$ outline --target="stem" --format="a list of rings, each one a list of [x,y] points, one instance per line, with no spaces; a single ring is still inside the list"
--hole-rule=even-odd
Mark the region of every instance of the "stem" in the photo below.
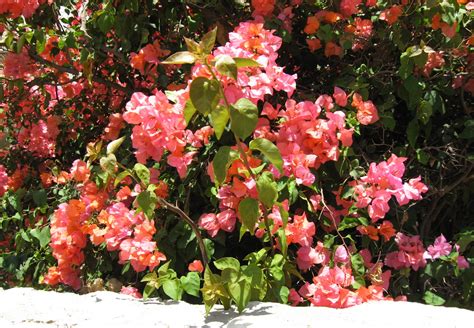
[[[256,180],[256,177],[251,168],[245,152],[241,144],[242,142],[239,136],[238,136],[234,133],[233,132],[234,137],[236,140],[238,148],[245,166],[254,180]],[[226,97],[221,83],[219,83],[219,92],[224,101],[226,110],[229,114],[229,117],[231,117],[230,105]],[[217,82],[219,80],[213,71],[212,68],[209,64],[206,58],[205,63],[205,65],[208,69],[212,76]]]
[[[252,170],[246,154],[242,146],[242,142],[239,136],[234,132],[233,133],[234,137],[236,141],[238,149],[245,166],[247,169],[250,175],[255,182],[257,181],[257,177]],[[272,254],[274,251],[274,243],[273,236],[270,229],[270,224],[268,218],[268,210],[264,205],[264,223],[266,228],[267,234],[271,244],[272,250]],[[221,83],[219,83],[219,92],[224,101],[226,110],[229,114],[229,117],[231,117],[230,112],[230,105],[226,97]],[[206,59],[205,61],[205,65],[208,69],[213,78],[217,81],[219,81],[217,77]]]
[[[178,207],[172,204],[160,197],[158,197],[158,201],[162,206],[171,211],[177,214],[183,220],[190,225],[196,236],[200,250],[203,263],[203,266],[206,267],[209,261],[207,255],[206,249],[201,235],[198,227],[194,221],[183,211]]]

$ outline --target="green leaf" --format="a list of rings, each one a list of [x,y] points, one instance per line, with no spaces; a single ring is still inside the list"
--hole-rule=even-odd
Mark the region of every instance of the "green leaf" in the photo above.
[[[131,174],[129,170],[125,170],[127,171],[122,171],[122,172],[118,174],[114,182],[114,187],[115,187],[124,179],[128,176],[132,175]]]
[[[107,145],[106,152],[107,155],[114,154],[123,142],[125,140],[125,136],[121,137],[121,138],[114,140]]]
[[[216,268],[220,270],[223,270],[227,268],[230,269],[237,271],[241,270],[240,269],[240,264],[238,260],[234,258],[230,257],[223,257],[213,262]]]
[[[140,180],[142,182],[146,185],[148,185],[150,182],[150,172],[148,168],[144,165],[140,163],[136,163],[133,168],[133,170],[137,176]]]
[[[258,201],[252,198],[246,198],[239,203],[238,211],[243,224],[249,231],[253,235],[257,221],[260,217],[259,209],[259,205]]]
[[[369,223],[368,219],[363,217],[356,218],[350,217],[346,217],[339,223],[338,227],[338,231],[343,231],[343,230],[355,227],[361,225],[367,226]]]
[[[351,263],[353,270],[354,275],[361,276],[363,276],[365,272],[364,260],[361,254],[358,253],[356,254],[351,255]]]
[[[265,172],[258,178],[257,183],[258,196],[260,201],[269,209],[271,209],[278,197],[277,184],[273,180],[272,176],[270,172]]]
[[[287,286],[281,286],[280,290],[279,291],[279,296],[282,303],[284,304],[288,303],[288,299],[290,291]]]
[[[229,293],[236,304],[239,312],[243,311],[250,301],[251,291],[251,286],[249,282],[245,279],[235,283],[229,283],[228,286]]]
[[[415,147],[417,138],[418,138],[419,134],[419,127],[418,123],[416,119],[413,120],[409,122],[407,129],[407,136],[410,146]]]
[[[170,279],[172,280],[168,280],[163,283],[163,290],[167,296],[168,295],[171,298],[176,301],[181,300],[183,291],[183,289],[181,285],[181,281],[177,279]]]
[[[226,127],[230,117],[228,111],[225,107],[221,106],[218,106],[212,110],[210,114],[211,118],[211,124],[218,140],[220,139]]]
[[[185,104],[185,106],[183,112],[186,123],[186,124],[190,124],[189,123],[196,112],[196,109],[192,103],[190,99],[188,99]]]
[[[262,269],[258,265],[254,263],[250,263],[242,272],[243,276],[247,277],[250,282],[251,288],[251,300],[258,300],[262,301],[265,297],[267,292],[267,287],[266,278]]]
[[[211,53],[213,48],[215,44],[217,32],[217,26],[213,29],[205,34],[199,44],[202,51],[206,55]]]
[[[417,109],[417,117],[422,123],[426,125],[429,121],[433,113],[433,108],[431,104],[427,101],[423,100],[424,101],[421,101]]]
[[[231,163],[230,164],[231,154],[231,148],[228,146],[224,146],[220,147],[213,160],[213,166],[216,183],[220,185],[221,184],[225,181],[227,175],[227,171]]]
[[[97,18],[97,23],[101,32],[105,34],[110,31],[110,30],[113,26],[115,21],[115,16],[110,12],[105,12]]]
[[[40,247],[43,248],[49,244],[50,240],[50,230],[49,226],[47,226],[42,229],[37,228],[30,230],[30,234],[38,240],[40,244]]]
[[[237,80],[237,67],[235,62],[233,58],[228,55],[219,55],[216,59],[215,67],[219,73],[230,77],[234,79],[235,80]]]
[[[464,130],[459,134],[459,138],[466,139],[474,139],[474,120],[466,120],[464,123]]]
[[[200,296],[200,278],[198,273],[196,272],[190,272],[185,276],[181,276],[180,278],[181,284],[183,288],[186,293],[193,296],[198,297]]]
[[[146,191],[142,191],[137,197],[136,200],[139,206],[143,211],[148,218],[150,219],[153,217],[154,211],[156,207],[157,201],[157,197],[155,193],[151,191],[145,190]]]
[[[110,174],[113,174],[115,170],[115,167],[117,162],[116,158],[114,154],[110,154],[105,157],[102,157],[100,160],[100,165],[103,170]]]
[[[258,138],[251,141],[249,145],[250,149],[259,151],[279,170],[282,174],[283,170],[283,162],[282,157],[279,150],[272,142],[267,139],[263,138]]]
[[[231,105],[231,129],[236,135],[242,139],[245,139],[253,133],[257,125],[258,121],[258,111],[257,106],[247,99],[241,97],[235,104]]]
[[[244,67],[259,67],[260,65],[258,62],[252,59],[246,58],[233,58],[234,61],[237,67],[237,68]]]
[[[190,91],[190,98],[192,103],[198,112],[204,115],[207,115],[217,106],[220,99],[219,90],[219,82],[215,80],[210,80],[206,78],[202,77],[198,77],[191,82]]]
[[[414,63],[410,58],[407,53],[403,53],[400,58],[400,65],[398,73],[401,78],[405,80],[406,79],[412,74],[414,66]]]
[[[46,190],[42,189],[34,191],[32,193],[34,203],[39,207],[42,207],[43,205],[47,205],[47,195]]]
[[[201,53],[200,44],[195,41],[191,39],[184,37],[185,42],[187,46],[188,51],[194,54],[194,55],[198,55]]]
[[[446,300],[432,292],[428,291],[426,291],[423,297],[423,300],[428,304],[438,306],[443,305],[446,301]]]
[[[416,152],[416,157],[418,161],[419,162],[424,165],[427,165],[430,157],[428,153],[421,149],[417,149]]]
[[[194,54],[188,51],[180,51],[182,52],[177,52],[171,55],[165,60],[160,63],[162,64],[193,64],[196,60],[196,58]]]
[[[144,289],[143,294],[143,296],[144,300],[148,299],[156,289],[153,284],[147,284]]]
[[[281,251],[284,257],[288,256],[287,255],[288,246],[286,238],[286,233],[284,229],[280,227],[277,231],[276,235],[277,233],[278,240],[281,246]]]

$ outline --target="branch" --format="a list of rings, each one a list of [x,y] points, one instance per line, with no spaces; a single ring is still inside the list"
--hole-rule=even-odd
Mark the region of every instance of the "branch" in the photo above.
[[[175,213],[182,219],[191,226],[192,229],[196,236],[200,250],[203,262],[203,266],[206,267],[209,261],[207,255],[206,249],[204,244],[203,239],[197,226],[195,222],[182,210],[178,207],[170,203],[159,196],[158,201],[161,206]]]
[[[37,54],[33,52],[31,47],[28,52],[30,57],[36,61],[42,64],[53,68],[59,71],[64,73],[68,73],[74,75],[81,75],[81,73],[75,69],[76,68],[59,65],[43,58]],[[92,79],[93,81],[98,83],[103,84],[109,87],[120,91],[124,93],[129,96],[135,91],[127,87],[124,87],[116,83],[97,76],[93,76]]]

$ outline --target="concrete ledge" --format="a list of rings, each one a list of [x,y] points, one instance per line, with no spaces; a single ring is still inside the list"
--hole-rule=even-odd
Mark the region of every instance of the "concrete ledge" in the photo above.
[[[0,290],[0,328],[76,327],[129,327],[240,327],[327,327],[366,328],[370,327],[399,328],[429,328],[474,327],[474,312],[457,308],[436,307],[417,303],[403,302],[373,302],[346,309],[338,309],[307,307],[292,307],[281,304],[254,302],[240,315],[235,309],[225,310],[220,306],[216,306],[209,316],[205,317],[204,305],[192,305],[184,302],[162,301],[151,299],[145,301],[112,292],[99,292],[83,295],[40,291],[29,288],[15,288],[7,290]]]

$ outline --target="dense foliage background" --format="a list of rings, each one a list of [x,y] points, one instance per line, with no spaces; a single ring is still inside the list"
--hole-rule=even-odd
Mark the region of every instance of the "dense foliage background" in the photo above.
[[[372,299],[406,296],[409,300],[474,308],[474,228],[472,220],[474,204],[474,120],[473,116],[474,70],[473,2],[465,0],[304,0],[138,1],[0,0],[0,46],[4,54],[0,94],[0,285],[68,289],[84,292],[103,288],[148,296],[157,295],[195,302],[237,304],[240,309],[253,299],[341,307]],[[428,191],[418,184],[406,202],[400,201],[391,183],[420,176]],[[361,205],[363,195],[373,186],[390,192],[381,206]],[[291,153],[295,146],[311,148],[304,160],[316,153],[316,163],[308,164]],[[317,109],[318,119],[300,118]],[[305,134],[305,145],[289,142]],[[390,169],[373,166],[386,160]],[[308,120],[305,132],[298,121]],[[407,160],[393,160],[392,153]]]

